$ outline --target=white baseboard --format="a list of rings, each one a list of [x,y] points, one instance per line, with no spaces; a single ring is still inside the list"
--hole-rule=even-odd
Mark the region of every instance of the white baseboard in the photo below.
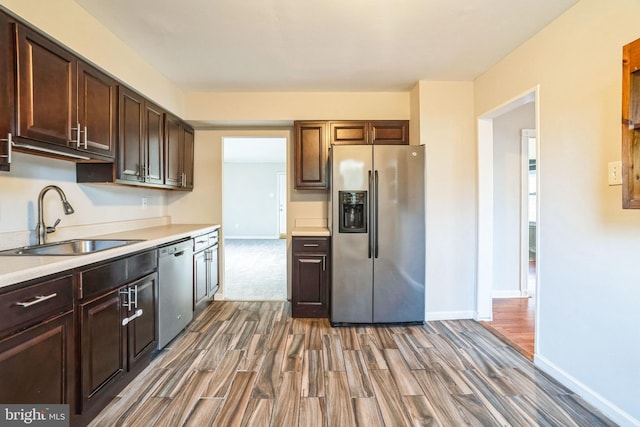
[[[492,298],[520,298],[527,297],[519,290],[493,290],[492,293]]]
[[[640,420],[636,419],[608,400],[554,364],[544,357],[537,354],[534,357],[534,364],[539,368],[550,375],[555,379],[579,395],[586,401],[600,411],[610,419],[616,423],[623,427],[640,427]]]
[[[438,312],[429,312],[425,313],[425,320],[428,321],[449,320],[474,319],[474,311],[440,311]]]

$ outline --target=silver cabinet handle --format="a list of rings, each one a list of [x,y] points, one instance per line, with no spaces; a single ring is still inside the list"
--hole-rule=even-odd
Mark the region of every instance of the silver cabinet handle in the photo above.
[[[302,246],[307,247],[319,247],[319,244],[305,244]]]
[[[11,165],[12,157],[12,145],[13,147],[12,134],[8,133],[6,139],[0,139],[0,141],[5,142],[7,142],[7,154],[5,155],[0,155],[0,158],[7,158],[7,164]]]
[[[80,135],[81,133],[80,124],[81,123],[77,122],[75,127],[70,130],[75,131],[76,131],[76,139],[73,139],[69,142],[77,144],[76,145],[76,148],[80,148]]]
[[[36,296],[34,300],[33,301],[25,302],[19,302],[15,304],[24,308],[28,308],[29,307],[40,303],[53,298],[57,296],[57,293],[52,293],[52,294],[44,296]]]
[[[127,318],[122,319],[122,326],[126,326],[129,323],[137,318],[142,316],[143,314],[143,310],[141,309],[137,309],[133,315]]]
[[[84,126],[84,149],[87,149],[88,147],[88,133],[87,126]]]

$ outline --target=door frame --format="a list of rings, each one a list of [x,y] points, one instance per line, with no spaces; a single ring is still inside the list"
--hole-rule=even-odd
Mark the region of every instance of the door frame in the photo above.
[[[521,233],[520,244],[520,292],[522,297],[526,297],[530,296],[528,283],[529,269],[529,250],[530,246],[529,219],[529,171],[530,167],[529,156],[529,142],[530,138],[537,138],[537,133],[535,129],[521,129],[521,214],[520,229]],[[536,151],[538,145],[536,140]]]
[[[493,152],[493,119],[515,108],[530,102],[535,102],[535,126],[538,131],[536,151],[539,163],[541,142],[540,133],[540,84],[536,86],[524,92],[487,112],[477,116],[478,181],[477,254],[476,310],[474,316],[475,320],[484,321],[492,321],[493,260],[494,256],[493,237],[493,224],[494,218],[493,205],[494,201]],[[536,292],[539,297],[541,288],[540,284],[541,270],[539,243],[540,239],[540,174],[539,169],[536,177],[537,183],[537,195],[538,201],[536,211],[537,219],[536,236],[538,260],[537,264],[536,287]],[[540,299],[538,296],[535,300],[535,333],[534,342],[539,342],[539,321]]]

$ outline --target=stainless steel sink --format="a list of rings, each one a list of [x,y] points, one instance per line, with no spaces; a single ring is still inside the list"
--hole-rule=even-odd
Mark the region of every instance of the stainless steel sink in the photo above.
[[[68,256],[83,255],[100,251],[110,249],[135,243],[142,240],[123,240],[101,239],[76,239],[72,240],[40,245],[29,246],[0,251],[0,256]]]

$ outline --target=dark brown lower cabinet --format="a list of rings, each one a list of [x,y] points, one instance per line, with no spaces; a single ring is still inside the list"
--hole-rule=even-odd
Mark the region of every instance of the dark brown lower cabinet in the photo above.
[[[80,331],[81,389],[82,393],[81,412],[90,414],[102,408],[105,402],[113,398],[124,386],[131,379],[148,364],[152,352],[156,347],[157,328],[156,324],[157,274],[153,273],[90,301],[79,305],[80,317]]]
[[[96,399],[99,403],[102,392],[108,392],[108,386],[113,383],[125,374],[126,366],[126,356],[125,347],[126,329],[121,326],[126,310],[121,301],[120,290],[116,289],[94,300],[79,305],[80,317],[81,403],[80,409],[81,413],[89,412]],[[113,396],[109,395],[105,399]]]
[[[74,340],[72,311],[48,320],[11,336],[0,341],[0,402],[4,404],[70,404],[70,412],[74,411],[73,396],[73,356]]]
[[[293,237],[292,250],[293,269],[292,274],[292,317],[313,317],[317,318],[328,317],[329,313],[330,265],[330,237]]]

